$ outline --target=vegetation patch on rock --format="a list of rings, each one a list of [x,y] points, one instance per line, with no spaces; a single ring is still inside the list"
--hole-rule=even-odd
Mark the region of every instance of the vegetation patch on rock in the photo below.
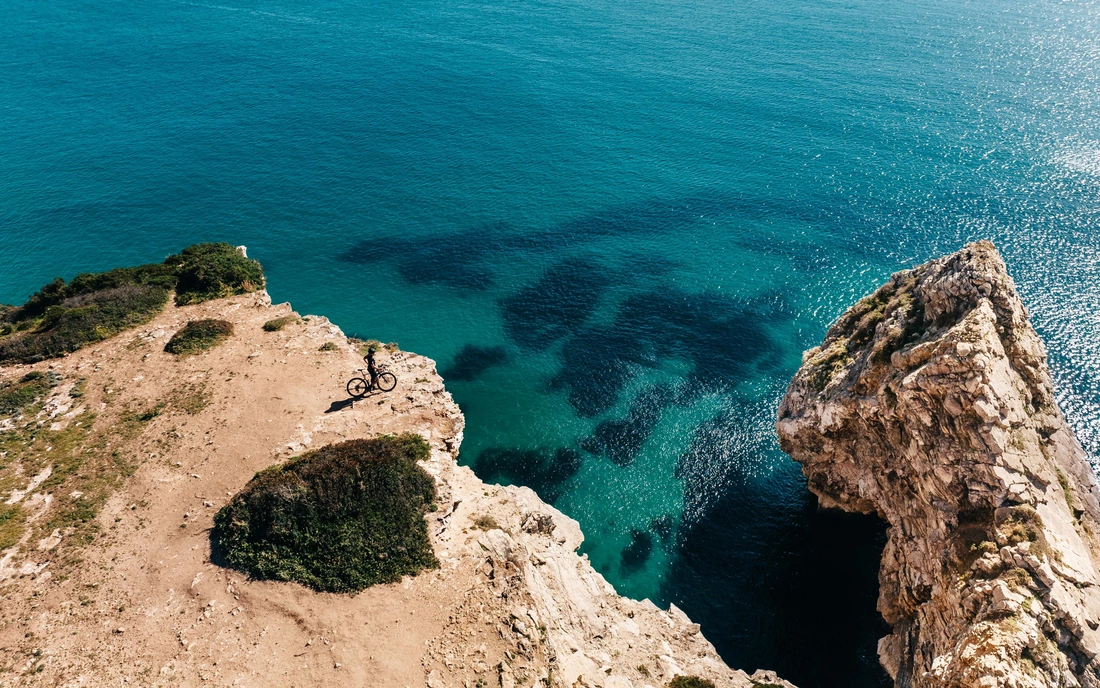
[[[51,569],[56,573],[79,559],[78,549],[98,537],[101,527],[96,517],[107,499],[138,466],[135,456],[122,446],[140,432],[144,424],[133,409],[113,407],[112,394],[95,396],[107,404],[103,412],[110,421],[98,425],[96,414],[81,412],[73,421],[56,429],[53,423],[39,424],[32,414],[45,396],[44,392],[24,410],[24,418],[6,431],[0,432],[0,500],[10,499],[14,490],[25,490],[34,476],[46,476],[36,488],[36,494],[51,494],[52,504],[34,520],[27,517],[38,509],[28,507],[29,495],[16,503],[0,505],[0,549],[16,544],[25,537],[29,546],[56,531],[64,535],[63,542],[51,551]],[[69,393],[75,400],[84,394],[79,383]],[[65,384],[47,375],[46,379],[55,384]]]
[[[208,243],[191,246],[159,263],[78,275],[68,283],[59,277],[43,287],[21,307],[0,307],[0,362],[31,363],[60,356],[112,336],[128,328],[147,322],[164,309],[170,292],[175,290],[177,306],[253,291],[265,286],[261,264],[245,257],[228,243]]]
[[[181,306],[255,291],[264,287],[265,279],[259,262],[245,257],[229,244],[221,242],[198,244],[186,248],[179,254],[169,257],[164,264],[173,267],[177,278],[175,303]]]
[[[288,316],[284,316],[270,320],[264,323],[263,330],[267,332],[275,332],[280,331],[290,324],[296,323],[298,320],[297,316],[290,315]]]
[[[229,321],[214,319],[205,319],[189,322],[172,336],[165,346],[165,351],[182,356],[196,354],[209,349],[222,342],[233,334],[233,326]]]
[[[0,416],[7,416],[20,413],[29,406],[46,394],[52,385],[50,379],[45,373],[37,371],[31,371],[15,382],[0,386]]]
[[[715,684],[709,680],[696,676],[682,675],[674,678],[668,683],[668,688],[715,688]]]
[[[319,591],[354,593],[377,583],[388,583],[438,565],[429,541],[424,514],[435,502],[435,481],[415,462],[427,458],[430,448],[420,435],[408,434],[365,440],[353,440],[324,447],[258,473],[216,516],[211,538],[227,564],[256,578],[297,582]]]

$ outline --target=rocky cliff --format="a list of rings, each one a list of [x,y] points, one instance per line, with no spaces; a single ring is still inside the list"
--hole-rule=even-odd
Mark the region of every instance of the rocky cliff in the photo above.
[[[23,413],[0,419],[0,534],[9,538],[0,554],[0,685],[289,685],[457,688],[501,686],[638,688],[664,686],[678,674],[702,676],[722,688],[789,685],[767,671],[750,676],[728,667],[683,611],[620,597],[576,550],[583,540],[578,524],[524,488],[487,485],[456,461],[465,421],[430,359],[387,347],[378,360],[400,380],[395,391],[352,401],[344,392],[345,381],[362,364],[359,346],[323,317],[297,317],[288,304],[275,305],[261,292],[167,309],[143,325],[51,362],[0,367],[0,386],[26,379],[47,391]],[[392,585],[375,585],[354,596],[317,593],[295,584],[253,580],[220,564],[208,538],[214,515],[257,471],[314,447],[349,439],[401,432],[418,432],[430,442],[431,456],[422,466],[437,480],[440,508],[429,516],[429,535],[441,567]],[[230,322],[234,335],[202,354],[177,358],[163,344],[188,321],[209,318]]]
[[[777,425],[782,448],[802,464],[810,487],[824,506],[879,515],[890,527],[881,562],[879,609],[894,631],[879,642],[880,660],[900,688],[1100,686],[1100,591],[1097,564],[1100,507],[1095,477],[1057,405],[1043,347],[997,251],[990,242],[978,242],[957,253],[899,273],[843,315],[819,347],[809,350],[781,405]]]

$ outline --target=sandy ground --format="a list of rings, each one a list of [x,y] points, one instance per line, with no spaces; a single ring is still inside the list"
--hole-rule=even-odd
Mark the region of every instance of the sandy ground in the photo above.
[[[214,513],[259,470],[312,447],[350,438],[412,430],[428,436],[437,452],[455,443],[462,421],[429,360],[400,352],[383,352],[379,361],[399,376],[397,389],[351,404],[343,386],[362,363],[356,348],[322,317],[274,333],[262,332],[263,322],[290,312],[289,306],[267,306],[262,296],[248,296],[168,310],[147,325],[47,365],[66,379],[87,378],[85,407],[96,408],[111,396],[96,423],[112,422],[111,409],[152,407],[182,388],[201,386],[210,403],[196,415],[166,411],[120,449],[141,455],[144,461],[122,491],[110,499],[98,518],[103,537],[83,549],[84,564],[60,571],[47,550],[15,555],[0,586],[6,620],[0,632],[0,685],[96,685],[421,686],[426,675],[420,661],[427,641],[441,633],[460,591],[455,578],[432,572],[399,584],[372,588],[354,597],[314,593],[296,585],[254,581],[211,563],[209,533]],[[207,316],[233,321],[236,336],[205,354],[180,359],[163,351],[164,342],[186,321]],[[27,367],[5,369],[4,378],[25,374]],[[318,351],[327,340],[337,343],[338,351]]]

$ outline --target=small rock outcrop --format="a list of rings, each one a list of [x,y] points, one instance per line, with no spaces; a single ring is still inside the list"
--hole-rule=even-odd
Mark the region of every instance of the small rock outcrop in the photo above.
[[[799,462],[822,506],[878,515],[889,523],[888,540],[882,555],[878,609],[894,631],[879,642],[880,660],[900,688],[1100,686],[1100,577],[1097,572],[1100,507],[1095,476],[1057,405],[1043,347],[996,249],[988,242],[977,242],[952,255],[900,273],[846,312],[829,331],[822,345],[808,351],[780,407],[777,425],[782,448]]]

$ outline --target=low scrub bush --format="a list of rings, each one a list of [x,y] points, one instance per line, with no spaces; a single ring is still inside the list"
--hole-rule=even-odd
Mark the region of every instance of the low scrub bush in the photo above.
[[[0,307],[0,363],[9,361],[30,363],[63,355],[112,336],[125,329],[147,322],[163,309],[172,290],[176,290],[176,304],[181,305],[252,291],[264,287],[263,271],[258,262],[245,258],[227,243],[196,244],[160,263],[116,269],[101,273],[81,273],[68,283],[59,278],[42,287],[21,307]]]
[[[329,341],[321,345],[318,350],[322,352],[326,352],[337,351],[339,347],[335,342]]]
[[[366,355],[369,349],[373,347],[377,351],[385,350],[390,351],[396,351],[400,348],[396,342],[392,342],[383,344],[381,341],[374,339],[363,341],[359,341],[360,352],[362,355]]]
[[[480,530],[486,531],[496,529],[503,529],[492,516],[480,516],[475,518],[473,522],[474,527]]]
[[[233,335],[233,325],[227,321],[214,319],[205,319],[190,322],[174,334],[165,346],[165,351],[178,355],[189,355],[196,354],[209,349]]]
[[[181,253],[167,258],[165,264],[175,268],[177,277],[176,292],[176,305],[183,305],[250,292],[264,287],[265,279],[259,262],[243,257],[231,244],[220,242],[194,245],[185,249]]]
[[[163,287],[148,285],[133,285],[107,289],[66,299],[62,304],[48,306],[37,321],[27,330],[0,340],[0,361],[15,361],[30,363],[60,356],[77,350],[85,345],[103,340],[128,328],[148,321],[163,309],[169,294]]]
[[[15,382],[0,386],[0,416],[6,416],[19,413],[45,395],[52,386],[46,373],[31,371]]]
[[[674,678],[668,683],[668,688],[715,688],[715,684],[709,680],[696,676],[682,675]]]
[[[354,593],[374,584],[391,582],[438,565],[428,538],[424,512],[432,507],[435,499],[434,481],[416,462],[427,457],[430,449],[424,439],[414,433],[366,440],[353,440],[324,447],[258,473],[216,516],[211,538],[226,563],[257,578],[297,582],[319,591]]]
[[[295,316],[284,316],[270,320],[264,323],[263,330],[269,332],[273,332],[280,331],[290,324],[296,323],[299,319]]]

